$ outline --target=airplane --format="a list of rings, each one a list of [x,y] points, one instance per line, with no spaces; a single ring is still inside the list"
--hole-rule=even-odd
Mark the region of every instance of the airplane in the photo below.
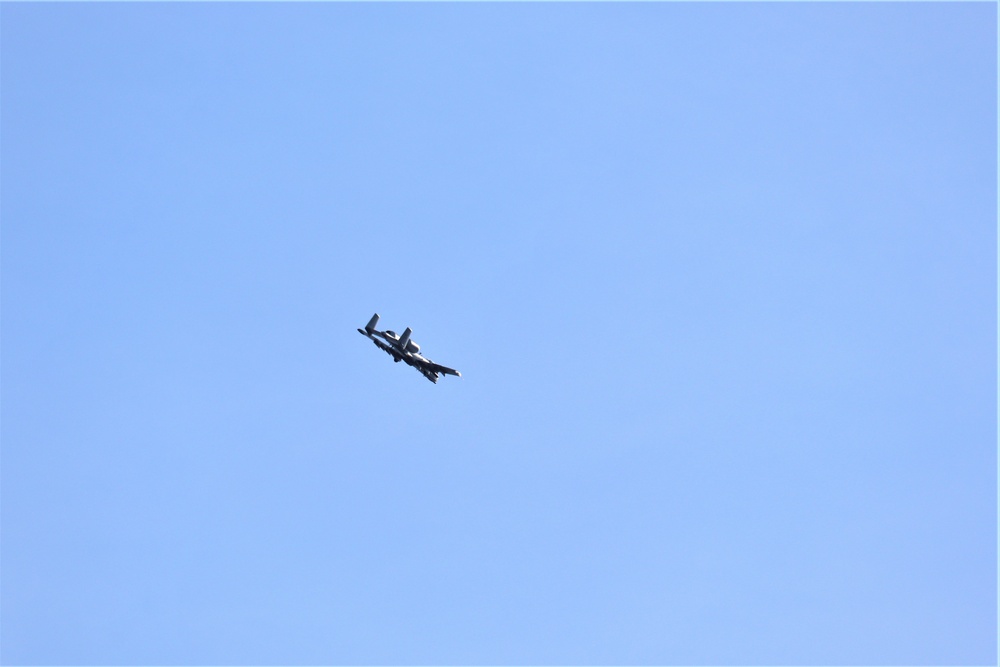
[[[401,336],[390,330],[379,331],[375,329],[381,316],[375,313],[364,329],[358,329],[359,333],[371,339],[375,345],[390,355],[396,363],[403,361],[416,369],[432,382],[437,383],[439,375],[452,375],[461,377],[461,373],[453,369],[442,366],[426,358],[420,354],[420,346],[411,340],[412,329],[406,328]]]

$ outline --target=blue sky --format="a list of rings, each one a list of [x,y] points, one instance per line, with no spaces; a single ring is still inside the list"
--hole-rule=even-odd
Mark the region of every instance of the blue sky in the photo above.
[[[997,659],[997,11],[995,3],[609,4],[2,4],[2,70],[2,566],[0,658],[4,664],[995,664]],[[464,372],[434,385],[390,359],[355,332],[377,310],[386,328],[412,327],[427,356]]]

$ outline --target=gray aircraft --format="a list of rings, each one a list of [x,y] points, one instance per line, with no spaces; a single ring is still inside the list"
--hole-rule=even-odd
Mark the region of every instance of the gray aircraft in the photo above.
[[[407,327],[401,336],[390,330],[377,332],[376,327],[380,317],[376,312],[364,329],[358,329],[359,333],[369,338],[378,347],[393,357],[394,362],[403,361],[416,369],[432,382],[437,383],[439,375],[452,375],[460,377],[461,373],[453,369],[439,365],[421,355],[420,348],[410,337],[413,331]]]

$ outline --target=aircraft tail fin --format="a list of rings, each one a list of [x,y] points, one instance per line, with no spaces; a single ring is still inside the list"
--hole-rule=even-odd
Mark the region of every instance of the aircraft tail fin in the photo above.
[[[407,327],[400,338],[398,344],[401,350],[405,350],[409,341],[410,337],[412,333],[412,328]]]
[[[371,319],[365,327],[365,329],[369,334],[374,331],[380,318],[376,312]]]

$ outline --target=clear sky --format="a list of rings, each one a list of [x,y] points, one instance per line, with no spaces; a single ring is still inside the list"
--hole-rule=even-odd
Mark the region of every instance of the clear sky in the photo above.
[[[997,7],[994,3],[728,4],[9,4],[2,4],[2,624],[3,664],[996,664],[997,646]],[[464,372],[433,385],[356,333],[377,310],[386,329],[412,327],[427,356]]]

